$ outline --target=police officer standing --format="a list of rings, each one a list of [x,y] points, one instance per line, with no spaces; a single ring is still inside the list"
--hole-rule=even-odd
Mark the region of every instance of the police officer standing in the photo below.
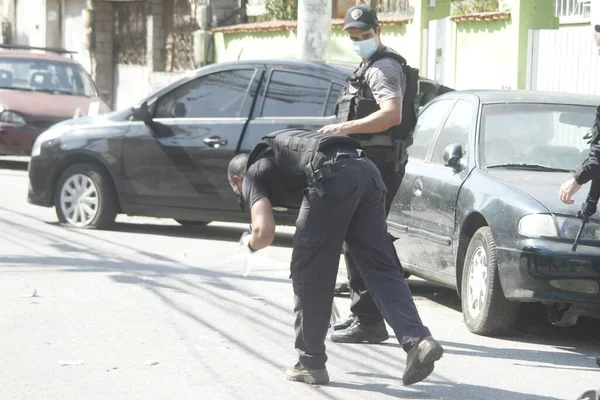
[[[276,230],[272,208],[281,206],[299,208],[290,269],[295,301],[295,347],[299,355],[298,363],[286,371],[289,380],[315,384],[327,383],[329,379],[326,365],[325,341],[329,325],[340,254],[344,240],[355,258],[361,273],[379,308],[407,353],[407,365],[402,378],[405,386],[424,380],[434,369],[434,364],[443,354],[443,347],[432,338],[429,329],[422,323],[401,269],[391,238],[388,234],[386,219],[382,211],[385,201],[386,191],[380,173],[372,162],[363,156],[360,144],[351,138],[294,129],[289,129],[268,134],[250,153],[237,155],[230,162],[228,170],[229,181],[234,191],[250,209],[252,227],[240,240],[253,253],[271,244]]]
[[[564,183],[561,187],[559,193],[559,197],[562,202],[568,204],[573,204],[574,202],[571,197],[581,189],[582,185],[590,181],[596,180],[600,180],[600,106],[598,106],[596,119],[589,138],[590,150],[588,157],[577,169],[573,177]],[[595,39],[598,55],[600,55],[600,25],[595,25]]]
[[[406,148],[411,144],[412,132],[416,123],[415,100],[418,83],[418,71],[407,65],[406,60],[397,53],[383,45],[380,38],[381,30],[375,10],[365,5],[358,5],[346,11],[343,29],[352,41],[352,48],[363,60],[358,69],[347,80],[347,84],[340,94],[336,107],[337,123],[320,128],[319,132],[353,137],[362,144],[368,157],[378,168],[387,189],[386,206],[386,217],[390,210],[392,201],[402,181],[408,156]],[[344,254],[347,267],[351,300],[351,316],[334,326],[335,331],[331,338],[333,342],[356,343],[364,342],[377,343],[387,340],[389,336],[382,315],[378,310],[360,274],[355,256],[344,247]]]

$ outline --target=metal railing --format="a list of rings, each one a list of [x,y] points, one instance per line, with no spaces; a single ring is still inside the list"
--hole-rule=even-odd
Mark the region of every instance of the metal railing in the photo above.
[[[376,6],[379,15],[384,16],[413,16],[414,12],[414,8],[412,4],[413,0],[378,0]]]
[[[554,0],[555,12],[555,16],[566,19],[574,19],[590,21],[591,5],[591,0]]]

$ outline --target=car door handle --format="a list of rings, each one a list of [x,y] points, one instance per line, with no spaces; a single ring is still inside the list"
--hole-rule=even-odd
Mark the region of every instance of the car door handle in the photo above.
[[[226,145],[228,143],[227,139],[222,139],[218,136],[210,136],[212,137],[205,138],[204,141],[205,144],[211,147],[218,147],[222,145]]]
[[[422,194],[423,188],[423,184],[421,179],[419,178],[420,179],[416,179],[413,186],[413,192],[416,197],[420,197]]]

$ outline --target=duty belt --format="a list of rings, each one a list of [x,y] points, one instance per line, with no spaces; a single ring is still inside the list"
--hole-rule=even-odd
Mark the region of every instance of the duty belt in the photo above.
[[[307,178],[308,184],[312,186],[316,189],[319,196],[323,196],[326,192],[323,186],[323,180],[334,176],[337,171],[349,164],[355,159],[364,158],[364,150],[358,149],[348,154],[341,154],[332,159],[326,161],[322,163],[317,164],[317,169],[313,171],[312,166],[308,165],[304,168]]]

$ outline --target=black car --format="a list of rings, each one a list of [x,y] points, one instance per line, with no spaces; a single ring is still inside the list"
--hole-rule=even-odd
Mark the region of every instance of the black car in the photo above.
[[[593,123],[600,97],[527,91],[457,91],[438,96],[426,105],[420,114],[403,182],[394,200],[388,220],[390,232],[400,238],[394,243],[405,270],[412,274],[456,289],[461,297],[464,319],[469,330],[475,333],[489,335],[505,333],[513,329],[522,302],[539,302],[546,305],[549,319],[558,326],[573,325],[580,315],[600,317],[600,222],[596,217],[587,225],[576,253],[570,248],[582,223],[575,216],[587,194],[588,184],[574,197],[576,205],[565,205],[558,200],[559,186],[572,176],[572,172],[587,156],[590,146],[582,139]]]
[[[29,170],[30,183],[28,201],[33,204],[55,208],[60,222],[77,227],[104,228],[112,223],[118,213],[133,215],[174,218],[183,225],[199,225],[214,221],[248,222],[248,214],[241,212],[226,177],[228,161],[237,153],[249,151],[265,134],[281,129],[298,127],[316,130],[325,125],[335,122],[334,111],[338,95],[355,65],[284,60],[244,61],[215,64],[197,70],[151,95],[141,103],[131,108],[96,117],[88,117],[71,120],[55,125],[40,136],[33,147]],[[424,101],[429,100],[440,86],[434,82],[422,79],[420,86]],[[277,224],[292,224],[297,215],[297,210],[280,210],[276,215]]]

